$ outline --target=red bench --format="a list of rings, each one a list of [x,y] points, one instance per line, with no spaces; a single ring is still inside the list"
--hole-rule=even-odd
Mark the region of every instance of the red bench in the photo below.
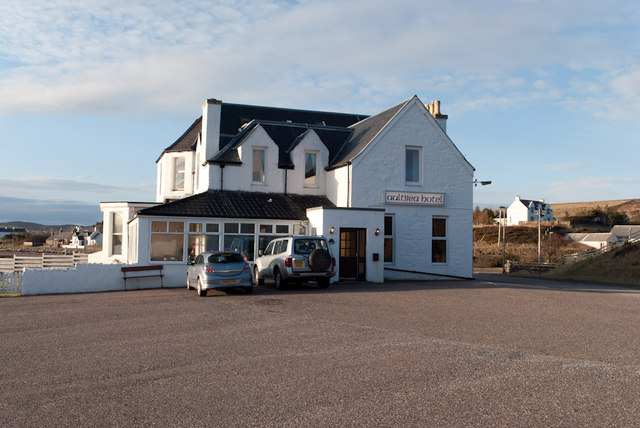
[[[162,273],[163,265],[150,265],[148,266],[126,266],[121,268],[122,273],[123,271],[124,288],[126,291],[126,283],[128,279],[135,279],[148,278],[159,277],[161,281],[161,288],[163,288],[163,278],[164,274]]]

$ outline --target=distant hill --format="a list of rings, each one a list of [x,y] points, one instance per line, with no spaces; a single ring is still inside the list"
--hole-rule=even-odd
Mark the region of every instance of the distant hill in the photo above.
[[[564,203],[550,204],[556,218],[559,219],[565,216],[565,213],[572,215],[581,210],[594,208],[598,207],[603,208],[608,207],[616,211],[622,212],[626,213],[629,217],[631,219],[640,217],[640,199],[625,199],[623,200],[614,200],[602,201],[584,202]]]
[[[49,231],[56,232],[61,229],[64,231],[70,231],[74,229],[76,225],[67,224],[63,225],[45,225],[37,223],[17,221],[13,221],[11,222],[6,222],[0,223],[0,227],[10,227],[22,228],[28,231]]]

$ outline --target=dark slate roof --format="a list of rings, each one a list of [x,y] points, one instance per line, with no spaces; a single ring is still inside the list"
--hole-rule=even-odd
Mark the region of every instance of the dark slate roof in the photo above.
[[[281,168],[293,168],[293,163],[290,156],[291,152],[310,130],[313,129],[328,149],[330,158],[336,155],[342,146],[352,133],[352,130],[342,127],[332,127],[321,125],[314,125],[253,120],[214,157],[211,162],[219,164],[241,164],[237,149],[244,141],[255,129],[258,125],[262,127],[269,136],[279,148],[279,161],[278,166]]]
[[[305,209],[315,207],[335,207],[326,196],[234,191],[209,190],[186,198],[141,210],[137,215],[142,216],[164,216],[230,218],[296,220],[307,220]]]
[[[238,133],[241,127],[253,120],[303,124],[314,125],[324,125],[332,127],[347,127],[369,116],[366,115],[330,112],[259,106],[225,103],[221,104],[221,112],[220,149],[226,146]]]
[[[550,208],[549,204],[544,202],[542,203],[539,201],[520,199],[521,202],[527,207],[529,207],[532,203],[535,211],[539,209],[546,210]]]
[[[171,145],[164,150],[159,157],[156,162],[161,158],[164,153],[169,152],[190,151],[195,149],[199,133],[201,132],[202,126],[202,115],[199,118],[195,120],[191,126]]]
[[[413,97],[395,106],[373,116],[371,116],[349,127],[353,132],[348,141],[343,145],[341,149],[334,157],[330,157],[329,165],[329,169],[334,169],[345,165],[356,157],[405,105],[413,99]]]

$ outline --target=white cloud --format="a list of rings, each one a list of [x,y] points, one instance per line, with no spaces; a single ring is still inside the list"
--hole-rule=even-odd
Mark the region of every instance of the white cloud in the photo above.
[[[155,199],[155,183],[135,183],[128,186],[119,186],[89,182],[82,179],[63,179],[44,177],[26,177],[24,178],[8,179],[0,178],[0,198],[11,198],[19,196],[27,196],[41,200],[64,200],[70,197],[80,199],[88,203],[97,203],[109,200],[119,200],[147,201]],[[5,206],[0,211],[10,209]]]
[[[406,0],[399,3],[379,0],[359,0],[312,2],[267,1],[256,4],[248,1],[151,1],[131,2],[123,0],[76,2],[70,0],[12,1],[0,4],[0,58],[6,66],[0,78],[0,113],[23,112],[72,113],[91,111],[121,114],[155,111],[173,112],[191,108],[209,96],[236,101],[322,108],[370,108],[370,112],[417,92],[445,91],[467,108],[475,108],[488,100],[506,106],[538,99],[558,99],[565,95],[551,80],[558,68],[591,69],[596,75],[615,66],[630,44],[623,29],[609,34],[605,28],[627,28],[618,24],[631,20],[635,9],[622,2],[604,4],[596,1],[543,3],[521,2],[469,3],[463,9],[457,4],[418,0]],[[611,97],[624,97],[623,89],[635,84],[634,74],[611,82]],[[550,77],[531,77],[533,69]]]
[[[564,162],[566,163],[562,163],[548,164],[544,166],[549,170],[554,171],[560,171],[571,170],[580,168],[584,166],[584,164],[575,162]]]

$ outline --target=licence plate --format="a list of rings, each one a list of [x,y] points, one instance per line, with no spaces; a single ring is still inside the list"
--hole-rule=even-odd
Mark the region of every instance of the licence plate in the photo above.
[[[297,268],[302,268],[303,266],[304,265],[302,260],[298,260],[294,261],[294,267]]]
[[[239,280],[237,279],[230,279],[228,280],[220,280],[221,284],[235,284],[239,282]]]

